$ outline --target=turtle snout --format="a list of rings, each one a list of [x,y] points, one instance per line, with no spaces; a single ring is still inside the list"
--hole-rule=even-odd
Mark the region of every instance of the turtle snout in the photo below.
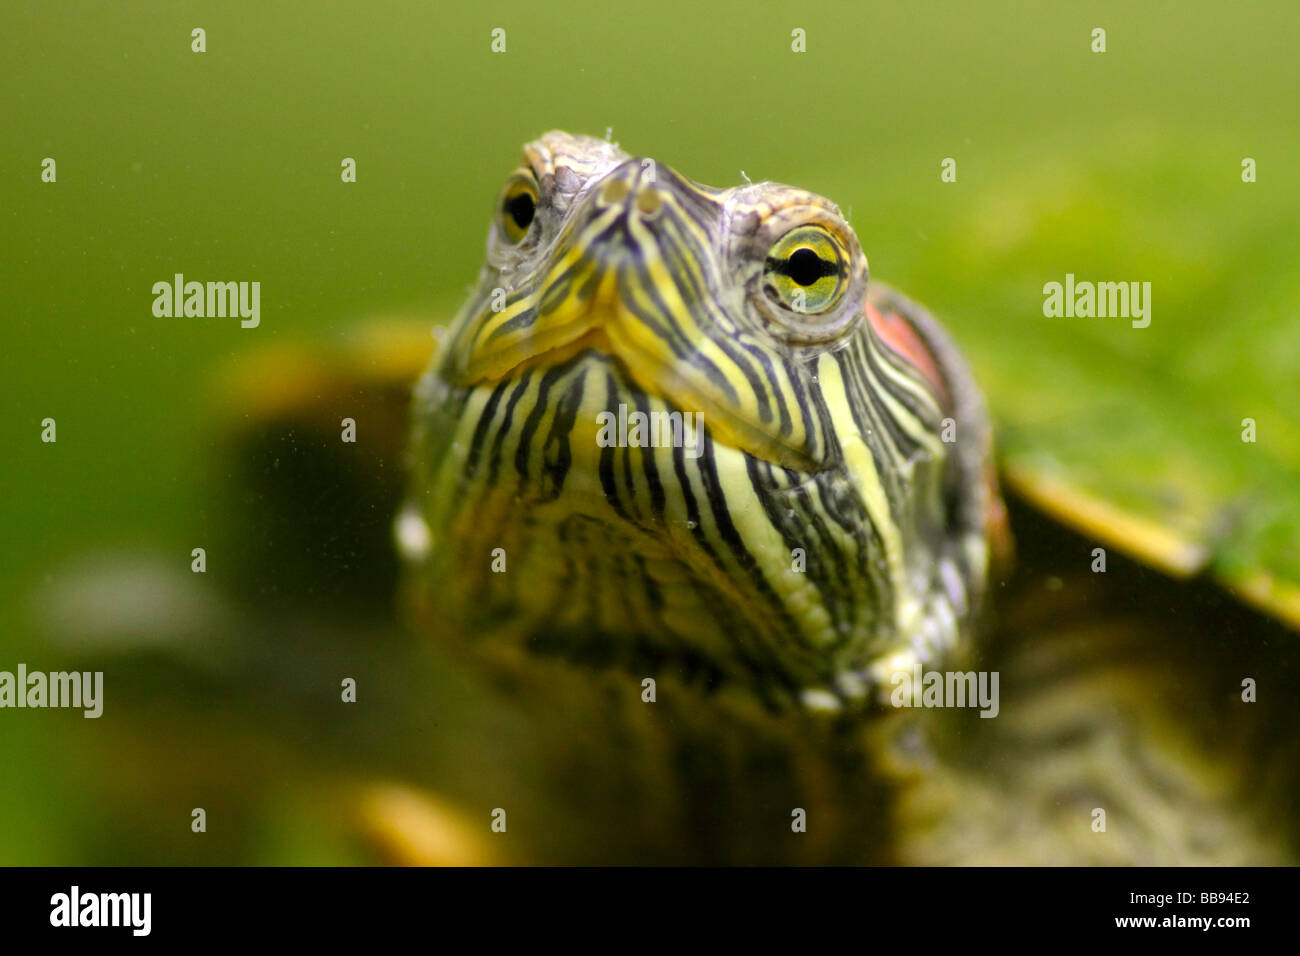
[[[594,215],[598,218],[609,215],[611,210],[617,208],[622,219],[633,218],[644,220],[653,219],[663,207],[664,199],[657,177],[657,167],[654,161],[647,158],[627,160],[610,173],[596,192]]]

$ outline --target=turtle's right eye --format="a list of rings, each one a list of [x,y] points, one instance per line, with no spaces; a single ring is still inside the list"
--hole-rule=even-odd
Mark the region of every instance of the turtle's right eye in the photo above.
[[[520,170],[511,177],[501,195],[498,212],[498,221],[504,236],[510,244],[517,244],[526,236],[535,217],[538,200],[538,186],[535,176],[529,170]]]

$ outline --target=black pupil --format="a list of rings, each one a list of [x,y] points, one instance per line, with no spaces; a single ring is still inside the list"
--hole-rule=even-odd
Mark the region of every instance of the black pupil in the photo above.
[[[809,287],[824,275],[823,266],[823,260],[812,250],[805,247],[794,252],[787,261],[787,274],[792,281],[803,287]]]
[[[505,211],[520,229],[526,229],[531,223],[534,217],[535,205],[533,197],[528,192],[522,192],[514,196],[507,198],[505,202]]]

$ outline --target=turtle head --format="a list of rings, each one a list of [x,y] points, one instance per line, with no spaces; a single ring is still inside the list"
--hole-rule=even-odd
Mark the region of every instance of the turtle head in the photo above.
[[[702,413],[714,439],[776,464],[809,471],[827,466],[829,446],[820,416],[794,398],[808,393],[816,354],[844,345],[863,320],[868,268],[858,240],[834,204],[807,191],[768,182],[722,190],[699,185],[651,159],[633,157],[603,140],[552,131],[526,147],[523,162],[507,179],[496,206],[483,275],[456,326],[443,373],[459,385],[492,384],[517,374],[524,367],[559,363],[579,351],[594,349],[614,357],[640,389],[685,411]]]
[[[955,456],[943,433],[961,370],[927,317],[868,282],[867,258],[836,205],[807,191],[770,182],[712,189],[602,140],[553,132],[528,145],[494,205],[483,271],[416,394],[412,514],[421,522],[415,559],[426,593],[450,629],[596,663],[678,668],[710,682],[757,687],[764,699],[863,700],[880,682],[880,663],[950,647],[984,574],[969,505],[983,432],[974,404],[965,411]]]

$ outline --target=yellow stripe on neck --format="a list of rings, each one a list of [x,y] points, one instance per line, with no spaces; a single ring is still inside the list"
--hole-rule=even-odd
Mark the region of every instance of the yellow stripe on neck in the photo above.
[[[842,451],[849,476],[860,493],[869,517],[883,544],[890,578],[896,598],[893,610],[895,624],[901,633],[905,631],[905,616],[908,599],[904,569],[904,550],[899,528],[894,521],[889,501],[874,458],[852,414],[850,399],[838,364],[831,353],[821,355],[818,366],[818,378]]]

